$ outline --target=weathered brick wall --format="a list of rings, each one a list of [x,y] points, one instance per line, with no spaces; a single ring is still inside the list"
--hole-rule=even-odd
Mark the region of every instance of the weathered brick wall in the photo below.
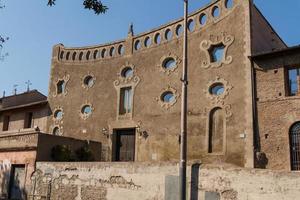
[[[159,163],[155,164],[143,163],[37,163],[37,169],[32,178],[32,185],[36,185],[30,189],[30,199],[49,195],[51,199],[69,199],[134,200],[176,200],[178,183],[178,165],[175,163]],[[207,165],[194,165],[188,168],[188,193],[192,200],[202,199],[219,200],[275,200],[277,199],[294,200],[298,198],[300,194],[300,174],[295,172],[288,172],[264,170],[235,168],[231,166],[224,166],[214,167]]]

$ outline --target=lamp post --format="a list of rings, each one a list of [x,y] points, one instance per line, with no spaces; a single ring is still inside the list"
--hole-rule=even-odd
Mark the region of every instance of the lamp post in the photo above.
[[[188,52],[187,43],[187,29],[188,7],[188,0],[184,0],[184,20],[183,47],[183,68],[181,82],[182,80],[182,85],[181,106],[181,121],[180,152],[180,159],[179,180],[179,192],[180,200],[186,200],[186,176],[187,154],[187,95],[188,77],[187,72],[188,74],[187,67],[188,64],[187,59]]]

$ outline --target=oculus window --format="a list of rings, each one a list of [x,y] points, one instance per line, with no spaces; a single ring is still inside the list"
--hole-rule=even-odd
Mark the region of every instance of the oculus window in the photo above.
[[[164,92],[161,97],[161,100],[165,103],[171,103],[175,101],[175,94],[174,96],[173,92],[169,91],[165,92]]]

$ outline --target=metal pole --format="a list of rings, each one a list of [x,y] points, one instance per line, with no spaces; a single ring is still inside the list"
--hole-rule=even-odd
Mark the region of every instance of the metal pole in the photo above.
[[[187,28],[188,6],[188,0],[184,0],[184,24],[183,45],[183,69],[181,81],[182,81],[181,112],[181,122],[180,153],[180,159],[179,180],[179,187],[180,191],[179,196],[180,196],[180,200],[186,200],[186,176],[187,154],[187,88],[188,84],[187,67],[188,67],[187,58],[188,51],[187,44]]]

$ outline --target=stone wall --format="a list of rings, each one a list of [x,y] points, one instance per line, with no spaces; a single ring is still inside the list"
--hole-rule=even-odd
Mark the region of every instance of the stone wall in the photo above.
[[[158,163],[154,164],[146,163],[47,163],[37,162],[37,169],[31,178],[33,187],[29,188],[30,199],[46,198],[47,195],[51,199],[76,199],[126,200],[176,200],[178,197],[178,165],[175,163]],[[294,200],[298,198],[300,194],[300,174],[295,172],[290,172],[250,169],[245,169],[228,166],[213,167],[209,165],[204,165],[194,164],[188,168],[188,194],[191,200],[249,200],[275,200],[277,199]]]
[[[182,35],[176,31],[184,22],[180,19],[136,36],[129,35],[125,40],[108,44],[91,47],[71,48],[61,45],[56,45],[53,50],[48,100],[53,113],[59,110],[63,111],[63,119],[56,120],[53,114],[48,120],[48,133],[59,129],[61,134],[68,137],[98,141],[106,147],[108,161],[114,160],[116,145],[115,138],[119,130],[128,129],[135,129],[135,151],[134,160],[139,162],[152,161],[176,161],[179,155],[179,147],[178,140],[180,125],[180,110],[182,62]],[[221,161],[241,166],[253,166],[253,160],[252,121],[251,64],[248,57],[251,53],[250,44],[250,36],[249,1],[235,0],[232,7],[226,7],[226,0],[217,0],[193,13],[188,18],[190,26],[188,43],[189,49],[189,95],[188,122],[189,142],[188,151],[189,159],[200,159],[207,162]],[[222,109],[223,128],[220,132],[221,144],[217,151],[209,152],[209,140],[211,132],[210,123],[213,123],[210,117],[215,109]],[[133,87],[132,111],[126,115],[119,114],[120,88]],[[222,60],[216,62],[211,60],[210,49],[221,44],[225,47]],[[224,88],[222,95],[212,95],[211,90],[217,83],[222,84]],[[174,101],[167,103],[162,101],[164,92],[170,92],[174,94]],[[168,70],[163,66],[169,57],[175,60],[174,68]],[[133,71],[133,75],[126,78],[121,74],[129,66]],[[82,114],[82,108],[86,105],[91,106],[92,112],[88,115]],[[63,93],[58,92],[58,86],[62,81],[67,85]],[[83,81],[88,77],[93,77],[94,82],[89,86]],[[121,44],[125,49],[124,54],[119,54],[118,50]],[[207,21],[201,24],[200,20],[205,14]],[[213,16],[213,12],[219,9],[220,14]],[[157,36],[160,36],[160,41],[155,43]],[[147,44],[148,39],[152,41],[151,45]],[[144,132],[147,137],[143,137]]]

